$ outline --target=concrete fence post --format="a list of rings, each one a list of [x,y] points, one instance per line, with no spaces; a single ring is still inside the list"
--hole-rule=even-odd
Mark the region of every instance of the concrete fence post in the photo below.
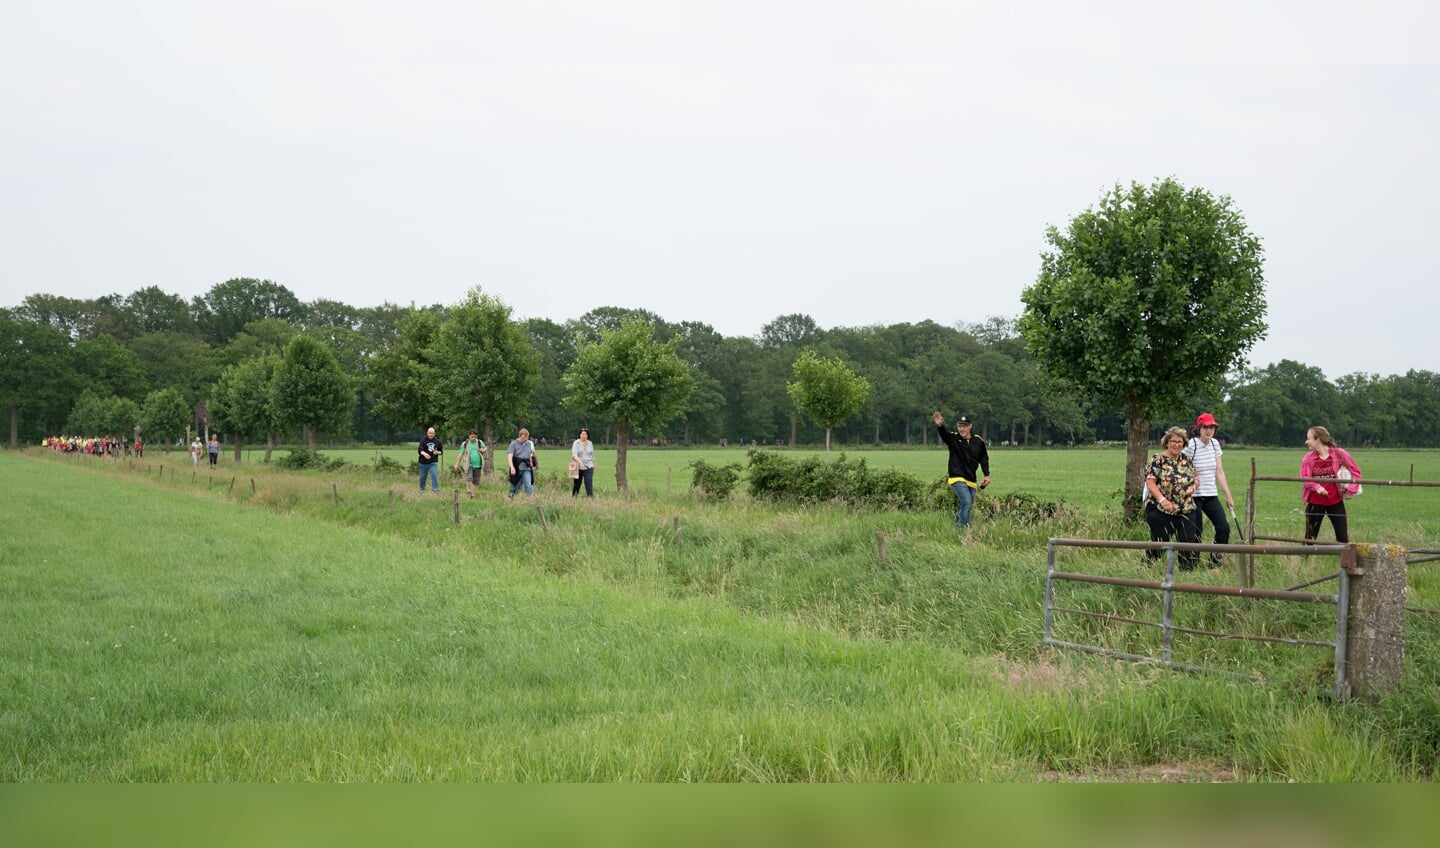
[[[1370,700],[1400,687],[1403,675],[1405,639],[1404,635],[1405,595],[1408,573],[1405,549],[1398,545],[1356,544],[1355,571],[1350,575],[1349,602],[1346,632],[1346,659],[1349,688],[1354,697]]]

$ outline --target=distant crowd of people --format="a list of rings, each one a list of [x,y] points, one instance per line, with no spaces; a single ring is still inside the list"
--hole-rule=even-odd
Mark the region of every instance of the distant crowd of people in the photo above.
[[[50,436],[43,441],[42,445],[60,453],[79,453],[105,457],[132,456],[143,456],[144,443],[137,438],[133,443],[113,436],[91,437],[65,436]]]

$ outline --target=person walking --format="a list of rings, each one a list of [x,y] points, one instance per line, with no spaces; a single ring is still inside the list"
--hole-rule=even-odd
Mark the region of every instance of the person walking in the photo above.
[[[204,451],[204,447],[198,435],[194,437],[190,447],[190,453],[192,460],[192,465],[197,466],[201,455]]]
[[[207,445],[207,450],[209,459],[209,463],[212,468],[216,468],[218,461],[218,457],[220,453],[220,443],[217,435],[212,434]]]
[[[1188,434],[1184,428],[1176,426],[1168,429],[1162,439],[1163,451],[1153,457],[1147,469],[1145,484],[1150,497],[1146,500],[1145,517],[1151,532],[1151,541],[1197,542],[1196,525],[1190,514],[1196,509],[1193,497],[1197,484],[1194,464],[1183,453],[1188,441]],[[1191,571],[1196,568],[1198,557],[1195,551],[1181,551],[1178,555],[1180,570]],[[1160,550],[1146,550],[1145,555],[1147,562],[1160,558]]]
[[[439,484],[438,463],[443,453],[443,442],[436,437],[435,427],[429,427],[426,432],[426,436],[420,440],[418,447],[419,490],[422,494],[426,491],[427,476],[432,484],[434,494],[439,492]]]
[[[947,482],[956,495],[958,504],[955,525],[959,529],[965,530],[970,526],[972,507],[977,491],[990,484],[990,472],[987,445],[983,438],[972,435],[973,423],[969,417],[962,415],[957,420],[957,430],[953,433],[944,427],[944,417],[937,411],[931,416],[941,439],[949,450],[947,473]]]
[[[468,435],[467,441],[462,444],[456,462],[455,469],[462,472],[467,484],[468,497],[473,499],[483,470],[484,452],[486,448],[484,441],[479,438],[477,431],[471,430]]]
[[[589,437],[588,428],[582,428],[577,439],[572,444],[572,466],[577,475],[573,478],[572,489],[572,498],[577,497],[583,480],[587,497],[593,497],[594,451],[594,446]]]
[[[1222,464],[1223,448],[1215,436],[1219,424],[1210,412],[1199,414],[1196,423],[1198,435],[1189,440],[1183,452],[1191,461],[1194,467],[1198,483],[1193,499],[1196,507],[1192,514],[1195,527],[1195,541],[1202,541],[1204,520],[1208,518],[1214,529],[1214,543],[1229,544],[1230,528],[1226,515],[1226,506],[1233,514],[1235,505]],[[1211,567],[1223,565],[1223,554],[1213,551],[1210,555]],[[1220,491],[1224,492],[1225,506],[1220,503]]]
[[[510,476],[509,498],[513,499],[523,485],[526,497],[534,497],[534,469],[536,462],[534,443],[530,440],[528,429],[523,427],[518,430],[517,438],[510,443],[507,454]]]
[[[1305,525],[1304,540],[1316,540],[1323,520],[1328,515],[1337,543],[1349,543],[1348,518],[1344,501],[1347,496],[1355,494],[1358,487],[1354,484],[1337,479],[1333,482],[1305,482],[1302,486],[1302,499],[1305,511]],[[1342,469],[1347,472],[1352,480],[1360,480],[1363,475],[1351,456],[1337,445],[1328,430],[1322,426],[1313,426],[1307,430],[1306,445],[1311,449],[1302,459],[1299,476],[1308,478],[1342,478]]]

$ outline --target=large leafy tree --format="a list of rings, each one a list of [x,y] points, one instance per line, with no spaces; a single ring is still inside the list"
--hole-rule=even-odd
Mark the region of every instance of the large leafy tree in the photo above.
[[[411,309],[399,320],[398,331],[387,346],[376,354],[370,370],[371,389],[374,393],[374,410],[376,414],[396,427],[404,429],[422,429],[437,422],[437,400],[434,387],[442,366],[435,359],[434,342],[440,330],[441,320],[438,312]]]
[[[275,416],[286,426],[298,426],[304,429],[310,454],[316,453],[318,432],[339,433],[346,429],[355,401],[355,392],[350,380],[341,370],[334,354],[324,343],[303,334],[292,339],[287,345],[271,384]]]
[[[1227,432],[1253,443],[1301,445],[1310,426],[1324,423],[1340,405],[1339,395],[1320,369],[1291,360],[1284,359],[1257,372],[1245,372],[1231,393],[1229,405],[1233,413],[1234,422],[1227,426]]]
[[[470,290],[463,301],[451,308],[435,339],[434,361],[440,363],[433,385],[438,406],[444,421],[452,433],[460,433],[472,427],[482,430],[487,445],[495,445],[495,422],[512,420],[523,412],[540,380],[540,365],[526,329],[511,320],[511,308],[493,296],[485,294],[477,287]],[[486,462],[493,473],[493,457]]]
[[[65,431],[71,435],[86,437],[109,435],[108,424],[109,398],[103,398],[88,388],[80,395],[66,420]]]
[[[626,318],[614,329],[602,331],[598,342],[579,344],[575,363],[565,374],[564,381],[569,393],[566,404],[583,414],[606,416],[615,421],[617,450],[616,479],[618,491],[627,491],[626,464],[630,426],[642,421],[655,429],[683,412],[694,384],[689,365],[675,353],[681,340],[678,336],[663,344],[656,343],[654,326],[639,318]]]
[[[138,356],[131,350],[123,346],[107,333],[94,338],[80,339],[74,345],[75,374],[83,385],[101,388],[119,397],[142,398],[149,387],[145,370]]]
[[[272,382],[280,362],[279,354],[254,358],[228,367],[222,373],[211,392],[210,414],[218,429],[232,437],[234,446],[235,461],[240,462],[245,441],[267,438],[265,459],[268,463],[273,445],[273,435],[280,425],[275,409]]]
[[[168,293],[155,286],[148,286],[132,293],[124,300],[124,307],[129,316],[129,327],[136,335],[155,332],[171,332],[194,336],[200,332],[185,300],[177,295]]]
[[[226,344],[250,322],[268,318],[276,318],[299,325],[306,314],[306,308],[288,288],[272,281],[249,278],[235,278],[215,285],[203,296],[197,296],[192,302],[192,312],[207,341],[217,347]]]
[[[1243,364],[1245,356],[1266,331],[1262,247],[1230,200],[1165,178],[1150,185],[1116,186],[1098,205],[1076,216],[1065,230],[1049,227],[1045,237],[1051,249],[1044,253],[1038,280],[1021,295],[1026,308],[1017,326],[1042,368],[1080,388],[1102,404],[1125,408],[1127,421],[1126,514],[1136,516],[1151,417],[1181,414],[1186,395],[1218,386],[1226,372]]]
[[[813,348],[804,349],[791,366],[795,380],[786,384],[787,393],[799,411],[809,417],[825,430],[826,455],[828,459],[833,428],[857,412],[871,393],[871,385],[865,378],[855,374],[845,362],[838,358],[821,357]]]
[[[18,317],[5,310],[0,310],[0,406],[9,412],[9,446],[18,447],[21,413],[36,417],[34,425],[25,427],[27,436],[37,438],[56,434],[71,401],[74,376],[71,366],[71,349],[65,335],[51,325]]]
[[[141,408],[139,425],[141,434],[147,442],[161,441],[167,449],[183,436],[187,436],[193,419],[191,405],[178,390],[172,387],[153,391],[146,398]]]
[[[106,432],[124,439],[128,442],[135,434],[140,422],[142,411],[139,403],[129,398],[119,397],[112,397],[107,405],[106,412]]]
[[[129,343],[128,347],[135,355],[144,374],[145,384],[152,388],[172,387],[177,389],[193,405],[204,397],[218,374],[214,352],[209,345],[191,336],[169,331],[161,331],[142,335]]]

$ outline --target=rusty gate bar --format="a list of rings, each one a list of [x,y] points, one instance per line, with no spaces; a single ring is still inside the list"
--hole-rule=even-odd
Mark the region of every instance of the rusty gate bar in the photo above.
[[[1311,647],[1331,647],[1333,643],[1326,641],[1307,640],[1222,632],[1176,626],[1172,628],[1176,632],[1198,635],[1202,635],[1231,640],[1286,644]],[[1148,627],[1160,627],[1160,623],[1110,614],[1056,606],[1055,611],[1087,617]]]
[[[1219,674],[1249,680],[1254,676],[1174,662],[1172,650],[1173,632],[1230,639],[1280,643],[1308,647],[1332,647],[1335,671],[1334,694],[1338,699],[1346,696],[1347,657],[1345,639],[1348,624],[1349,578],[1347,567],[1354,567],[1354,546],[1346,544],[1262,545],[1222,545],[1195,543],[1051,538],[1047,545],[1047,574],[1044,611],[1043,644],[1193,672]],[[1173,597],[1176,592],[1287,601],[1328,603],[1337,606],[1335,642],[1328,642],[1216,632],[1176,626],[1173,621]],[[1339,592],[1332,594],[1253,588],[1247,585],[1225,586],[1174,582],[1177,552],[1190,550],[1273,555],[1336,555],[1340,565],[1336,574],[1302,585],[1310,585],[1339,577]],[[1057,580],[1156,590],[1162,592],[1162,620],[1158,623],[1055,606],[1053,589]],[[1054,615],[1056,611],[1152,627],[1161,627],[1161,658],[1157,658],[1056,639],[1054,635]],[[1059,547],[1166,550],[1164,577],[1161,581],[1056,571],[1056,555]]]

